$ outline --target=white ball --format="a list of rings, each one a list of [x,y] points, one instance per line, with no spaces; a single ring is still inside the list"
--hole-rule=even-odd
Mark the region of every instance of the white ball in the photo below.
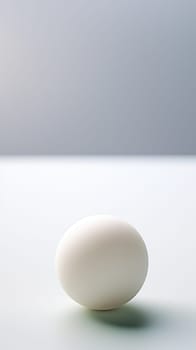
[[[63,288],[71,298],[80,304],[92,309],[100,310],[104,310],[116,308],[127,302],[135,296],[143,284],[147,273],[148,265],[148,256],[145,244],[139,233],[131,226],[127,223],[107,215],[96,215],[87,217],[79,221],[68,229],[60,243],[57,249],[56,260],[57,273]]]

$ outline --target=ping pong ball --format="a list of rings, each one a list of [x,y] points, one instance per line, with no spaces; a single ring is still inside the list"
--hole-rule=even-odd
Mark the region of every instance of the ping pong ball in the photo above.
[[[101,310],[107,310],[119,307],[133,298],[138,292],[142,286],[146,277],[148,266],[148,256],[145,244],[139,233],[129,224],[113,217],[105,215],[96,215],[87,217],[79,221],[68,229],[59,244],[56,255],[56,266],[58,276],[64,290],[73,300],[90,309]]]

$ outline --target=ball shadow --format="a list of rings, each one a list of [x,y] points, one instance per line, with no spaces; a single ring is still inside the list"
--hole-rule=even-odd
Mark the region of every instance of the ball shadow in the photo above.
[[[97,322],[98,322],[112,326],[116,327],[125,328],[141,329],[149,327],[153,322],[153,318],[151,314],[149,314],[149,312],[143,308],[136,305],[130,304],[126,304],[118,309],[102,311],[89,310],[85,310],[86,316]]]

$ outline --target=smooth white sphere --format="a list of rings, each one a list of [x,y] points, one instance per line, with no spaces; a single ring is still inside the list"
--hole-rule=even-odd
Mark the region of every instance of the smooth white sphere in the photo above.
[[[67,230],[57,249],[56,260],[57,273],[63,288],[68,295],[78,303],[91,309],[104,310],[116,308],[127,302],[135,296],[143,284],[147,273],[148,265],[148,256],[145,244],[139,233],[133,227],[127,223],[110,216],[104,215],[96,215],[87,217],[79,221]]]

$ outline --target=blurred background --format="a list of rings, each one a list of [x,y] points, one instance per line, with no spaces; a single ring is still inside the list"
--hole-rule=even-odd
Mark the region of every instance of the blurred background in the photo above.
[[[196,154],[196,139],[195,135],[196,125],[196,44],[195,40],[196,26],[196,2],[189,0],[184,1],[174,0],[101,0],[97,1],[87,0],[41,0],[29,1],[23,0],[13,1],[8,0],[0,2],[0,43],[1,47],[0,64],[0,155],[123,155]]]

